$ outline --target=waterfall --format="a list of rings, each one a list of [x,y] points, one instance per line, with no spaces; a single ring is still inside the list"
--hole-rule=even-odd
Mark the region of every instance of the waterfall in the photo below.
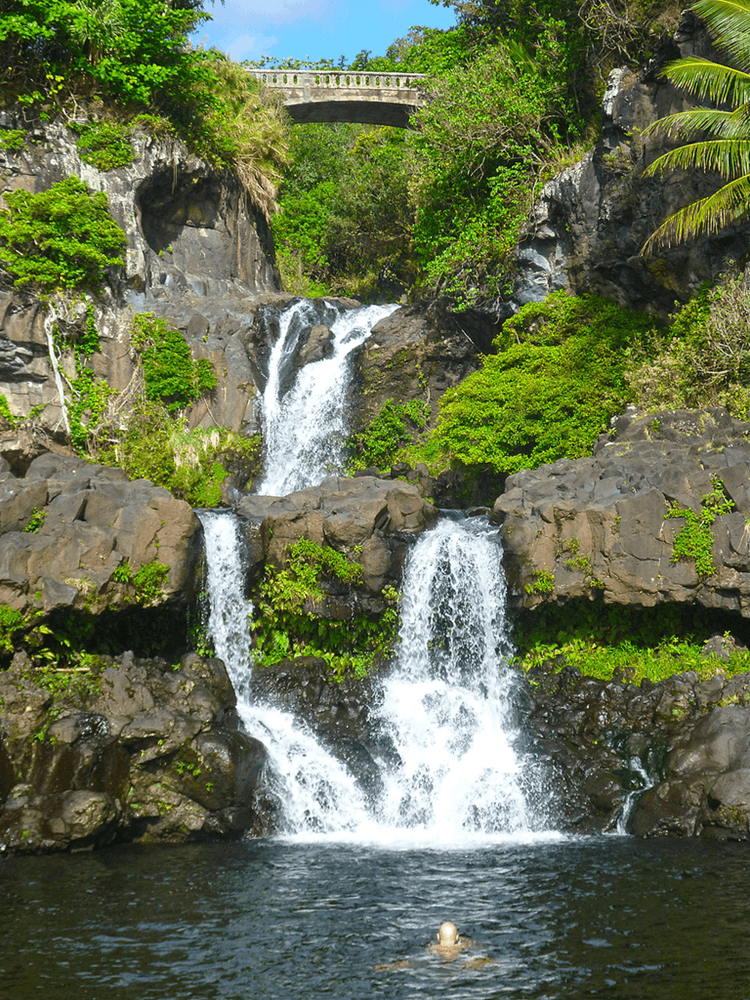
[[[250,621],[254,607],[244,596],[245,580],[241,559],[242,543],[239,520],[232,512],[221,510],[197,510],[204,531],[209,607],[208,630],[217,656],[224,662],[237,695],[237,711],[247,732],[263,742],[269,757],[268,791],[282,806],[281,832],[296,833],[303,829],[320,833],[330,833],[340,829],[354,829],[366,819],[366,806],[364,796],[352,774],[291,714],[269,704],[252,700],[249,693],[249,681],[252,668]]]
[[[282,495],[319,483],[328,475],[341,471],[344,461],[344,444],[347,431],[346,407],[351,371],[351,355],[370,335],[374,325],[398,307],[393,305],[348,309],[302,300],[287,308],[281,316],[279,334],[271,352],[268,375],[262,403],[262,419],[265,456],[265,477],[257,492],[262,495]],[[294,369],[305,331],[315,323],[324,323],[329,326],[332,335],[331,355],[305,364],[294,377]]]
[[[528,832],[533,825],[524,785],[532,772],[513,747],[518,737],[512,722],[512,699],[515,675],[507,667],[510,648],[505,619],[505,583],[497,534],[482,518],[459,521],[444,520],[417,541],[408,564],[403,587],[401,639],[395,667],[383,685],[384,700],[379,712],[381,724],[393,743],[400,763],[385,774],[385,793],[380,807],[381,821],[388,826],[403,826],[451,841],[466,832],[490,834]]]
[[[199,511],[205,534],[210,615],[209,628],[218,656],[224,659],[238,696],[238,712],[247,731],[266,745],[270,763],[268,790],[281,803],[281,835],[386,843],[458,845],[498,836],[526,836],[543,824],[532,816],[534,767],[516,749],[518,735],[513,722],[513,674],[506,665],[510,647],[505,624],[505,585],[496,533],[482,519],[444,520],[418,540],[411,552],[404,580],[400,642],[395,664],[382,684],[382,700],[371,712],[379,743],[388,742],[393,751],[376,757],[383,791],[370,800],[350,770],[328,750],[304,724],[272,704],[250,700],[247,683],[251,669],[249,618],[252,609],[245,599],[238,518],[226,511]]]

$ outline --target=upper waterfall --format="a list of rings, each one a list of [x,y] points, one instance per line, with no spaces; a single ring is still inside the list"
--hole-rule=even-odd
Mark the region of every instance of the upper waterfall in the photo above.
[[[319,483],[328,475],[341,472],[345,459],[344,447],[347,432],[346,405],[352,371],[352,352],[369,337],[375,324],[396,309],[397,305],[373,306],[344,309],[337,305],[300,300],[287,308],[281,316],[279,334],[271,352],[267,381],[262,402],[265,476],[257,491],[261,495],[282,495]],[[305,335],[313,325],[325,323],[331,331],[330,356],[309,362],[295,372],[300,350],[305,342]]]

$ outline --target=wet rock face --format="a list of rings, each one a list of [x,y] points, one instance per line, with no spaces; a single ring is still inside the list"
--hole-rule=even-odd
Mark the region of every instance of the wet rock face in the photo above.
[[[750,839],[750,675],[744,674],[727,679],[722,673],[702,682],[692,671],[655,684],[645,681],[639,686],[590,678],[569,667],[558,674],[541,667],[531,673],[531,700],[530,723],[539,753],[559,778],[563,826],[583,832],[614,830],[626,810],[628,832],[642,837],[665,836],[696,836],[740,840]]]
[[[591,292],[613,298],[627,307],[669,313],[675,301],[686,301],[703,281],[715,279],[733,261],[743,261],[750,241],[750,228],[742,225],[659,252],[657,257],[640,257],[644,242],[665,219],[685,205],[716,190],[715,180],[697,172],[674,171],[657,178],[643,178],[645,167],[677,144],[660,133],[643,134],[644,129],[658,119],[694,106],[686,94],[659,77],[662,67],[673,59],[695,55],[716,58],[702,23],[692,12],[685,13],[674,36],[638,74],[621,68],[611,72],[603,102],[601,138],[582,160],[562,172],[544,187],[517,253],[520,273],[513,296],[514,307],[542,299],[551,291],[563,288],[577,295]]]
[[[23,478],[8,472],[0,473],[0,602],[20,611],[41,609],[44,613],[62,609],[84,610],[94,614],[139,605],[187,604],[191,597],[194,573],[199,553],[199,523],[190,506],[147,481],[130,481],[122,470],[93,465],[80,459],[46,453],[32,460]],[[143,566],[158,563],[169,568],[146,592],[138,593],[138,587],[127,579],[128,569],[132,579]]]
[[[617,420],[614,437],[599,440],[590,459],[566,460],[508,477],[504,494],[495,503],[491,519],[500,524],[512,605],[532,608],[548,600],[563,602],[572,598],[602,596],[605,602],[649,607],[664,602],[692,603],[747,615],[750,611],[750,537],[746,528],[750,512],[750,427],[719,408],[700,412],[670,411],[642,418],[630,414]],[[671,505],[701,513],[701,497],[711,493],[719,479],[736,510],[717,517],[712,527],[715,573],[700,576],[692,560],[673,561],[675,536],[684,528],[685,519],[666,517]]]
[[[477,317],[469,313],[458,315],[449,312],[441,302],[403,307],[378,322],[357,358],[357,375],[361,390],[353,401],[351,417],[354,432],[363,431],[380,412],[387,399],[402,403],[414,399],[425,400],[430,406],[429,426],[434,426],[437,418],[439,399],[447,389],[453,387],[479,367],[479,354],[490,349],[496,327],[485,317]]]
[[[189,654],[175,667],[161,660],[137,660],[129,652],[114,659],[103,656],[93,667],[85,690],[54,695],[36,684],[37,675],[20,653],[9,670],[0,674],[0,846],[18,852],[85,848],[118,840],[173,842],[266,831],[257,794],[266,754],[260,743],[239,731],[233,690],[223,663]]]

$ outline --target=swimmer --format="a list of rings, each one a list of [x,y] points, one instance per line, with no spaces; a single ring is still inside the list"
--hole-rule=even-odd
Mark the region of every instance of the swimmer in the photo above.
[[[453,961],[458,956],[459,952],[473,945],[472,941],[460,936],[456,925],[448,920],[441,924],[436,936],[437,944],[430,942],[426,949],[449,961]]]

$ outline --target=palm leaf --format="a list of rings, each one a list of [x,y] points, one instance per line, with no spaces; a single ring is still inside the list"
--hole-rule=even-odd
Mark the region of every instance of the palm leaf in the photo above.
[[[658,131],[663,131],[674,136],[692,137],[697,134],[704,133],[718,137],[729,137],[747,134],[747,120],[750,102],[733,111],[699,107],[668,115],[646,127],[643,131],[644,136]]]
[[[733,67],[720,64],[704,58],[688,57],[666,64],[661,74],[673,83],[699,99],[723,104],[731,100],[736,104],[744,103],[750,100],[750,75]]]
[[[660,246],[671,245],[730,226],[746,219],[750,210],[750,174],[746,174],[730,182],[708,197],[700,199],[681,209],[666,220],[647,241],[642,250],[640,255],[648,255]]]
[[[725,179],[735,178],[743,174],[750,174],[750,139],[717,139],[688,144],[663,154],[644,171],[644,176],[651,176],[675,169],[691,170],[696,168],[704,172],[713,171]]]
[[[699,0],[690,6],[705,21],[714,35],[717,47],[723,52],[731,56],[741,68],[750,68],[750,4],[745,0]]]

